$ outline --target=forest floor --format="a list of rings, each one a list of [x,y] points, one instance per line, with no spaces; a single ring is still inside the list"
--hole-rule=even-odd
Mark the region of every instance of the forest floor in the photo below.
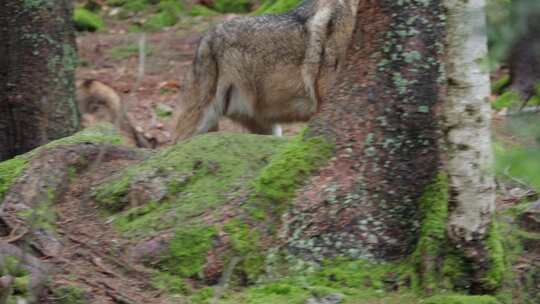
[[[143,34],[128,32],[128,26],[121,22],[110,22],[106,31],[94,33],[80,33],[77,40],[82,65],[77,71],[77,79],[97,79],[110,85],[120,94],[128,109],[128,114],[138,126],[158,140],[160,146],[170,145],[174,126],[173,115],[163,113],[163,109],[175,112],[182,84],[182,76],[190,64],[202,32],[212,24],[233,17],[227,16],[189,18],[172,28],[144,34],[146,55],[144,62],[144,76],[140,77],[139,45]],[[133,161],[111,160],[95,166],[72,181],[65,195],[55,207],[58,215],[59,232],[65,243],[59,255],[50,259],[55,267],[51,286],[75,285],[91,296],[90,303],[119,303],[138,304],[184,303],[181,298],[171,298],[151,284],[151,271],[133,263],[126,249],[132,244],[117,232],[107,218],[103,217],[95,204],[86,194],[95,182],[133,163]],[[504,209],[517,203],[532,190],[514,183],[498,200],[499,208]],[[516,138],[511,134],[505,134],[502,118],[495,120],[496,128],[504,140],[516,143]],[[234,132],[243,132],[242,128],[225,119],[219,123],[221,130]],[[302,125],[291,125],[284,128],[284,135],[297,134]],[[44,299],[40,303],[66,303],[53,294]],[[528,256],[523,259],[540,261],[539,256]]]

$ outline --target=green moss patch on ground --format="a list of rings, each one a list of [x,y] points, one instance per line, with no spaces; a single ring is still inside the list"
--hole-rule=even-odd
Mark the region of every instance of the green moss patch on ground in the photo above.
[[[174,276],[182,278],[202,278],[201,273],[205,264],[207,252],[211,249],[213,240],[217,234],[217,230],[213,227],[195,226],[193,227],[184,227],[177,229],[173,238],[169,245],[169,252],[165,256],[161,257],[158,267],[160,270]]]
[[[75,28],[80,31],[94,31],[101,30],[105,28],[105,24],[102,18],[98,15],[86,9],[82,8],[76,8],[74,11],[73,21],[74,19]]]
[[[14,279],[11,291],[9,289],[10,295],[7,296],[7,303],[17,303],[17,298],[25,299],[29,297],[29,292],[30,272],[22,266],[21,262],[18,258],[14,256],[7,255],[5,256],[0,256],[0,277],[6,276],[10,276],[14,278]]]
[[[86,294],[82,289],[75,285],[65,285],[54,288],[50,288],[56,300],[53,302],[56,304],[86,304],[90,303]]]
[[[498,300],[493,297],[489,296],[477,296],[455,295],[444,295],[440,296],[431,297],[422,303],[429,304],[501,304]]]
[[[336,261],[327,263],[317,270],[300,273],[271,282],[262,283],[239,291],[229,290],[220,298],[219,303],[226,304],[264,304],[268,303],[277,304],[302,304],[307,303],[308,299],[323,299],[327,297],[338,297],[343,300],[338,303],[349,304],[416,304],[421,303],[444,304],[450,303],[455,304],[500,304],[495,298],[488,296],[472,296],[455,294],[441,295],[430,298],[424,297],[407,286],[410,282],[399,274],[404,269],[402,265],[391,263],[378,263],[361,260],[356,261]],[[207,287],[204,293],[206,297],[196,295],[196,300],[192,299],[192,303],[211,303],[213,292],[209,292]]]

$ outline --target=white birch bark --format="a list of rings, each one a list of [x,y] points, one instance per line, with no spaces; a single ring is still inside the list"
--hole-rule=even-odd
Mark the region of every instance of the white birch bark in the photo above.
[[[485,0],[443,0],[447,10],[447,57],[446,68],[448,83],[448,99],[445,105],[448,151],[448,169],[450,180],[452,207],[448,225],[449,236],[457,243],[484,239],[495,207],[495,190],[492,166],[493,159],[491,147],[490,129],[491,109],[489,101],[490,90],[489,73],[486,62],[487,54],[487,39],[485,29]]]

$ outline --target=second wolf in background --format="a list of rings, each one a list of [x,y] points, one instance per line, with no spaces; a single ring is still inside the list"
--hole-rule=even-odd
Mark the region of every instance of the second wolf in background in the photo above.
[[[81,118],[81,126],[84,128],[92,126],[100,122],[108,122],[113,124],[124,138],[129,145],[146,148],[153,148],[157,145],[146,138],[141,132],[136,130],[133,124],[127,114],[123,103],[121,99],[113,88],[100,81],[92,79],[88,79],[80,82],[77,86],[77,102]]]

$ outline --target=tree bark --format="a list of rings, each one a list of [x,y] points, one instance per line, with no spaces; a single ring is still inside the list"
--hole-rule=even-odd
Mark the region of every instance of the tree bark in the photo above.
[[[360,0],[358,10],[357,23],[345,67],[341,70],[332,91],[327,95],[321,113],[310,123],[309,136],[322,135],[335,144],[335,156],[300,190],[291,210],[285,217],[284,233],[289,252],[318,261],[337,256],[386,260],[402,259],[414,252],[419,259],[419,274],[430,284],[438,280],[427,273],[440,273],[445,254],[455,250],[469,267],[472,289],[484,290],[484,278],[492,265],[486,242],[494,209],[494,181],[491,168],[492,162],[490,133],[489,74],[481,65],[487,54],[483,0],[462,1],[446,0],[424,2],[376,1]],[[429,232],[429,211],[438,209],[440,229]],[[429,249],[429,243],[439,241],[441,248]],[[446,244],[445,227],[452,246]]]
[[[74,75],[76,64],[76,54],[74,30],[72,23],[72,0],[36,0],[34,1],[1,1],[0,6],[0,38],[2,42],[0,58],[0,160],[7,159],[55,139],[69,135],[76,131],[79,125],[75,98]]]
[[[402,3],[398,1],[378,1],[360,0],[358,10],[357,23],[345,66],[340,72],[332,92],[327,95],[321,112],[310,124],[310,135],[323,135],[335,144],[335,157],[301,190],[292,210],[285,219],[288,251],[317,260],[339,255],[355,258],[363,257],[389,260],[402,258],[412,252],[417,239],[422,216],[417,203],[425,187],[434,181],[439,171],[443,169],[444,152],[440,145],[443,138],[442,119],[442,105],[445,95],[445,80],[443,72],[444,28],[441,18],[444,14],[441,1]]]
[[[447,53],[448,96],[445,109],[447,142],[449,146],[449,156],[448,169],[450,178],[452,210],[449,221],[449,236],[458,244],[481,240],[485,237],[495,206],[494,177],[491,169],[493,161],[492,157],[490,132],[491,118],[489,75],[487,68],[480,63],[487,58],[487,38],[483,30],[485,26],[485,0],[476,0],[465,2],[448,0],[444,2],[448,12],[448,44]]]

